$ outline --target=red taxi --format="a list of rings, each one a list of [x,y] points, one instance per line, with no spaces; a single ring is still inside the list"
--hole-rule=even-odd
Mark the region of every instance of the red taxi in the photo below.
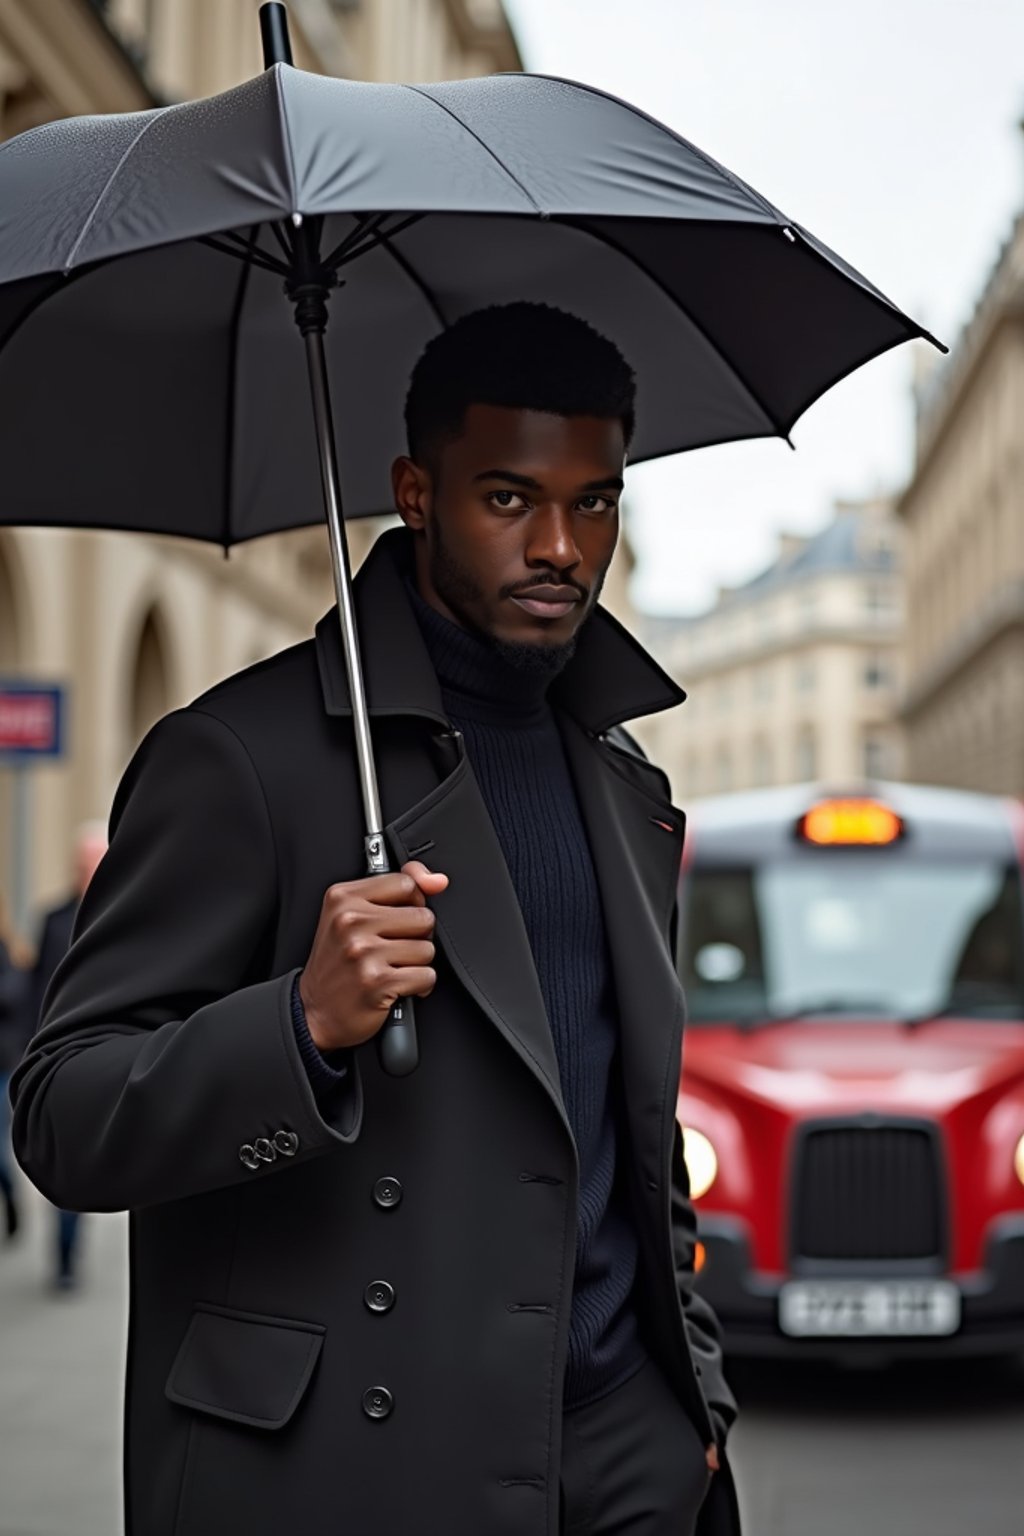
[[[688,1020],[678,1108],[700,1231],[698,1284],[717,1310],[731,1352],[887,1356],[933,1350],[992,1353],[1024,1348],[1024,923],[1021,887],[1024,810],[1018,803],[961,791],[889,783],[839,798],[802,786],[717,797],[698,804],[690,820],[681,889],[680,967],[688,998]]]

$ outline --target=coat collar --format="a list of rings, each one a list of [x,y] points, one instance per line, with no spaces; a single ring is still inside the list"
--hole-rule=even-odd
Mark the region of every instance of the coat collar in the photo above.
[[[419,716],[447,725],[438,681],[405,589],[404,571],[410,566],[410,536],[405,529],[391,529],[380,536],[354,580],[354,594],[370,714]],[[576,652],[552,689],[551,700],[590,735],[601,734],[625,720],[658,712],[682,702],[686,695],[607,611],[599,606],[581,631]],[[336,608],[332,607],[317,623],[315,644],[326,713],[341,716],[351,711]]]

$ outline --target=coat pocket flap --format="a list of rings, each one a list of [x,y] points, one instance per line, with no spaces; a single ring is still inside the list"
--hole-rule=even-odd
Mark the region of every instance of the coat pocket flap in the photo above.
[[[268,1430],[280,1429],[292,1417],[307,1387],[321,1351],[325,1328],[319,1324],[198,1304],[166,1383],[166,1396],[177,1404],[231,1421]]]

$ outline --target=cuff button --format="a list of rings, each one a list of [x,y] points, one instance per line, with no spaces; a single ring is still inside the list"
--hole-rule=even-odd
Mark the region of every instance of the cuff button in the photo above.
[[[278,1152],[287,1157],[293,1156],[299,1148],[299,1137],[293,1132],[279,1130],[274,1134],[273,1142]]]

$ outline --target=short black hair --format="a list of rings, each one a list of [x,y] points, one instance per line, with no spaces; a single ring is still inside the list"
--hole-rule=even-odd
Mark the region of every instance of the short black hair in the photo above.
[[[635,424],[635,374],[617,347],[581,318],[557,308],[535,302],[516,302],[467,313],[429,342],[414,367],[404,408],[409,454],[419,464],[434,459],[441,445],[460,436],[468,407],[477,404],[540,411],[562,416],[588,416],[621,420],[627,449]]]

